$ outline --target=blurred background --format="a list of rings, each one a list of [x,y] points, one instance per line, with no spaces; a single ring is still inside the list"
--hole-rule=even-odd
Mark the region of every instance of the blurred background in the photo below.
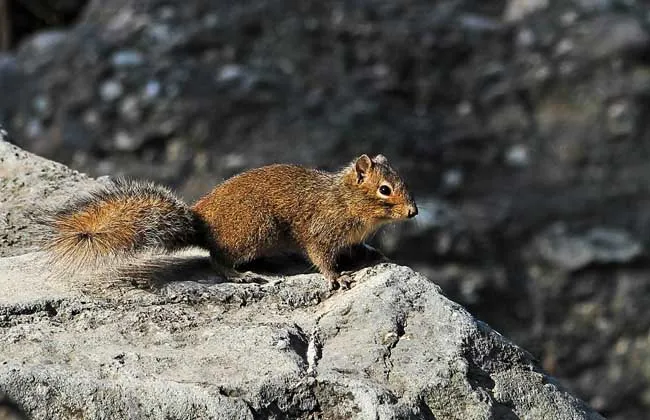
[[[422,211],[415,220],[387,230],[372,240],[394,259],[418,269],[440,284],[448,296],[534,354],[547,370],[609,419],[647,419],[650,412],[650,83],[650,7],[641,0],[475,0],[245,0],[0,0],[0,122],[19,146],[95,176],[120,175],[156,180],[174,188],[191,201],[231,174],[272,162],[292,162],[334,170],[361,153],[384,153],[408,181]]]

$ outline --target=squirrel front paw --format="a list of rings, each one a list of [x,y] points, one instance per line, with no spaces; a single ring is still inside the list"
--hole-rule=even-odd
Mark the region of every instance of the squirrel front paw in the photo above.
[[[343,274],[334,279],[330,280],[330,290],[339,290],[337,289],[347,290],[351,288],[354,281],[352,277],[348,274]]]

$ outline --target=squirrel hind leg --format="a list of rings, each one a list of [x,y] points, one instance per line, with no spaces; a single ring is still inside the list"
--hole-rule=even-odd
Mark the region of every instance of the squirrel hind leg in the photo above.
[[[217,274],[225,279],[242,279],[242,274],[234,268],[234,264],[226,257],[224,253],[214,248],[210,249],[210,260],[212,268]]]

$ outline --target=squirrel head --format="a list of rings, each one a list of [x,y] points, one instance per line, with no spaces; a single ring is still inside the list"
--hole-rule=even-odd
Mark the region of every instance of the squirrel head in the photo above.
[[[366,204],[363,209],[365,217],[369,217],[378,222],[387,222],[415,217],[419,213],[416,204],[405,183],[394,168],[390,166],[386,157],[380,154],[371,159],[368,155],[364,154],[355,160],[348,172],[349,182],[353,183],[355,187],[363,191]]]

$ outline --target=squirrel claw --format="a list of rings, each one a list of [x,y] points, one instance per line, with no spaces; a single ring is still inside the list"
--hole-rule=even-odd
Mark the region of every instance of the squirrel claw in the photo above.
[[[347,290],[351,288],[351,283],[353,283],[353,279],[348,275],[347,274],[343,274],[338,277],[338,278],[330,280],[330,290],[333,291],[340,289],[345,290]]]
[[[352,283],[354,283],[354,281],[350,275],[346,274],[340,276],[337,280],[343,290],[347,290],[351,288]]]
[[[330,291],[334,291],[339,289],[340,287],[340,286],[339,282],[335,279],[331,280],[330,281]]]

